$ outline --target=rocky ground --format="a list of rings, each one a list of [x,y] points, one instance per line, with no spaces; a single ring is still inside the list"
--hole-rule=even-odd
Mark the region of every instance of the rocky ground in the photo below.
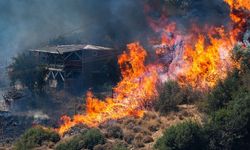
[[[32,126],[33,119],[31,117],[21,116],[15,116],[7,112],[0,111],[0,147],[3,146],[7,146],[11,145],[14,140],[18,137],[28,128]]]

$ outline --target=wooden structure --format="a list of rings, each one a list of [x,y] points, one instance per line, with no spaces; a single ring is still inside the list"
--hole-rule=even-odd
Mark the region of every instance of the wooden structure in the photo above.
[[[30,50],[31,53],[41,65],[45,65],[46,69],[48,72],[45,78],[45,80],[49,83],[50,87],[58,87],[58,84],[61,83],[65,86],[70,86],[71,82],[80,77],[83,78],[91,75],[91,73],[97,71],[108,61],[116,56],[116,52],[114,49],[106,47],[91,45],[85,45],[81,44],[79,45],[63,45],[53,46]],[[82,82],[89,82],[89,80],[85,80],[87,81]]]

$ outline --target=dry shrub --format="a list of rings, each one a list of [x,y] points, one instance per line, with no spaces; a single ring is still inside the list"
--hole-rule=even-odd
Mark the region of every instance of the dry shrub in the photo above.
[[[139,142],[135,142],[133,145],[137,148],[141,148],[145,146],[143,142],[141,141]]]
[[[144,135],[141,133],[137,133],[135,136],[135,141],[140,142],[142,142]]]
[[[133,141],[135,137],[135,134],[133,132],[127,131],[125,132],[124,133],[124,141],[128,143],[128,144],[132,144]]]
[[[129,129],[131,130],[137,125],[131,122],[126,126],[128,130]]]
[[[143,143],[150,143],[154,141],[152,137],[150,136],[145,136],[143,139]]]
[[[132,124],[136,124],[136,119],[133,117],[126,117],[128,118],[124,118],[124,125]]]
[[[106,150],[104,145],[99,144],[97,145],[92,149],[95,150]]]
[[[143,135],[152,135],[152,134],[147,128],[143,128],[141,132]]]
[[[144,147],[145,146],[143,142],[144,135],[141,133],[137,133],[135,136],[135,138],[133,142],[134,147],[139,148]]]
[[[108,127],[107,132],[107,137],[109,137],[110,139],[110,137],[122,139],[124,135],[123,132],[122,128],[121,127],[117,125],[113,125],[113,126]]]
[[[127,150],[128,144],[123,141],[115,140],[117,141],[107,143],[102,145],[99,145],[101,144],[95,146],[93,150]]]
[[[158,131],[160,128],[160,120],[152,119],[150,120],[147,122],[146,122],[145,126],[149,131],[154,132]]]
[[[142,119],[147,121],[152,119],[156,119],[157,118],[157,114],[155,112],[149,111],[145,113]]]
[[[136,133],[141,132],[143,130],[141,126],[134,126],[132,130]]]

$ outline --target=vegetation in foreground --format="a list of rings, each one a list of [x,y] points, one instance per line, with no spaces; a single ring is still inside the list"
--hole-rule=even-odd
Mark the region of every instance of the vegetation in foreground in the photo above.
[[[77,150],[86,149],[90,149],[92,150],[95,146],[99,144],[103,144],[105,143],[105,139],[104,135],[99,131],[101,130],[95,129],[91,129],[87,131],[83,133],[82,133],[63,143],[61,143],[56,146],[56,150]]]
[[[15,150],[25,150],[32,149],[36,147],[38,147],[42,145],[46,142],[51,142],[55,143],[59,141],[60,140],[60,136],[54,131],[49,129],[45,129],[41,127],[35,127],[26,131],[19,139],[15,144],[14,147]]]
[[[201,127],[198,123],[190,121],[186,121],[186,122],[181,123],[173,126],[166,130],[161,138],[159,138],[154,146],[157,149],[163,150],[174,149],[197,150],[199,150],[203,148],[204,140],[202,134],[203,136],[203,130],[202,132]]]

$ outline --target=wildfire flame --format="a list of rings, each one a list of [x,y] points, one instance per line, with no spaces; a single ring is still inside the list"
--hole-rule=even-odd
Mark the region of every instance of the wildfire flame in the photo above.
[[[207,29],[207,34],[205,35],[200,32],[195,32],[189,37],[184,39],[184,50],[182,60],[183,60],[181,68],[181,71],[176,77],[181,85],[186,85],[188,84],[197,89],[207,89],[215,86],[218,80],[222,80],[226,78],[227,72],[236,66],[236,62],[234,62],[231,56],[233,47],[235,45],[236,41],[229,38],[228,39],[229,35],[225,32],[224,28],[216,28],[212,27],[214,28]],[[193,41],[191,42],[188,41]]]
[[[149,24],[156,33],[161,33],[160,40],[150,40],[150,44],[154,45],[155,53],[160,57],[156,64],[146,65],[144,63],[147,56],[147,53],[139,43],[135,42],[127,45],[128,53],[124,53],[119,56],[118,62],[120,66],[122,76],[122,80],[113,88],[114,93],[112,97],[107,97],[104,101],[95,98],[91,92],[87,92],[86,105],[86,113],[75,115],[72,119],[66,115],[61,117],[63,123],[57,131],[61,134],[77,124],[85,124],[91,127],[95,127],[104,122],[113,119],[119,119],[128,116],[133,116],[142,117],[145,110],[144,107],[150,104],[157,95],[157,83],[166,81],[170,79],[175,80],[181,85],[191,85],[194,89],[206,90],[215,86],[218,81],[227,78],[227,72],[233,69],[238,64],[231,59],[232,50],[237,41],[240,40],[239,35],[246,30],[247,19],[249,18],[250,0],[224,0],[230,7],[231,12],[230,16],[232,21],[232,28],[218,27],[210,25],[203,27],[199,27],[195,25],[188,31],[184,33],[176,27],[176,23],[168,21],[166,16],[162,15],[158,21],[148,17]],[[150,8],[146,7],[147,12]]]
[[[201,31],[198,27],[192,32],[191,37],[193,38],[184,38],[184,49],[183,60],[185,65],[182,65],[182,71],[177,75],[178,81],[182,86],[188,84],[195,88],[200,89],[206,89],[215,86],[218,80],[224,80],[227,76],[227,72],[233,68],[238,66],[237,62],[233,61],[231,56],[232,50],[238,39],[237,39],[241,32],[245,32],[246,24],[249,17],[250,4],[250,0],[225,0],[225,2],[229,4],[231,11],[230,17],[234,24],[234,28],[226,32],[226,29],[223,27],[218,28],[216,27],[211,27],[208,29],[202,29],[203,33]],[[240,13],[239,10],[242,9],[246,10],[249,12]],[[188,42],[192,40],[192,43]],[[173,72],[173,70],[170,71]]]
[[[122,80],[114,89],[114,93],[113,97],[108,97],[103,101],[96,98],[93,95],[90,91],[87,93],[86,106],[86,114],[79,114],[74,116],[72,120],[69,116],[62,116],[63,123],[58,130],[59,133],[62,134],[70,128],[80,123],[85,124],[91,127],[95,127],[104,122],[111,119],[117,119],[122,118],[128,116],[136,116],[141,117],[144,112],[144,106],[152,102],[152,100],[157,94],[156,86],[158,81],[158,76],[157,72],[154,67],[144,65],[145,59],[147,55],[146,51],[137,43],[132,43],[127,45],[129,53],[123,53],[119,58],[118,62],[120,66],[122,74]]]
[[[243,36],[239,33],[243,32],[243,34],[246,30],[247,20],[249,20],[250,18],[250,0],[224,0],[224,2],[225,2],[229,5],[231,13],[230,14],[231,19],[234,23],[234,27],[235,26],[232,32],[235,36],[236,35],[240,36],[239,35]]]
[[[248,0],[223,0],[229,5],[231,9],[242,9],[240,8],[250,10],[250,1]]]
[[[170,79],[177,80],[180,85],[189,85],[196,89],[202,90],[206,90],[215,86],[219,80],[224,80],[227,76],[227,72],[238,66],[237,62],[232,59],[232,50],[237,41],[242,39],[242,35],[246,30],[247,21],[250,17],[249,16],[250,0],[225,0],[226,3],[229,4],[231,11],[230,15],[232,22],[231,28],[222,26],[218,27],[213,25],[205,25],[203,28],[193,23],[193,27],[184,31],[178,28],[175,22],[171,22],[166,16],[166,14],[162,14],[158,20],[148,17],[149,24],[155,33],[160,33],[161,40],[150,39],[150,43],[155,44],[155,52],[159,57],[166,68],[167,72],[160,76],[163,81],[166,81]],[[146,7],[146,12],[150,11],[150,7]]]

